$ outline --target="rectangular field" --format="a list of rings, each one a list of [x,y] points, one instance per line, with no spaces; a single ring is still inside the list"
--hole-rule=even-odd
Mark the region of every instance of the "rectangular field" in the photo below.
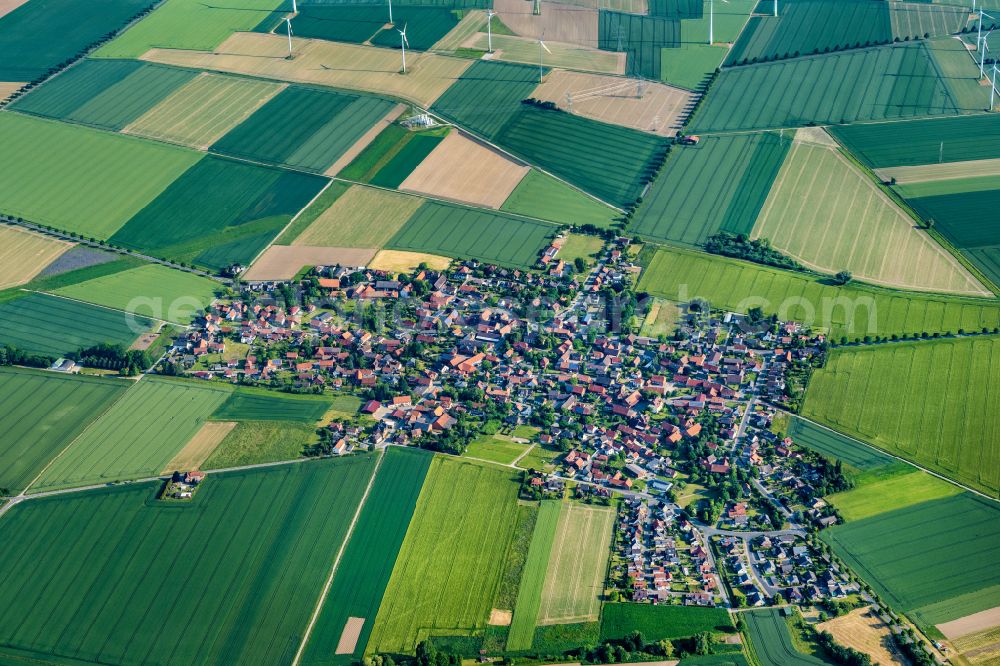
[[[892,606],[910,614],[920,623],[925,625],[941,623],[994,607],[1000,578],[994,556],[1000,540],[1000,513],[993,502],[967,492],[947,498],[934,500],[832,528],[821,533],[821,537]]]
[[[108,307],[172,322],[186,323],[213,301],[218,283],[203,277],[179,271],[156,264],[151,264],[57,289],[56,294]]]
[[[291,460],[301,457],[306,446],[315,442],[318,438],[314,424],[283,421],[242,421],[222,440],[209,457],[202,465],[202,469],[223,469],[233,467]]]
[[[131,384],[124,380],[62,375],[40,371],[17,368],[1,368],[0,373],[0,401],[5,407],[0,413],[0,430],[5,434],[0,440],[0,488],[14,495],[27,487],[52,459],[92,421],[100,416]]]
[[[804,126],[811,122],[827,124],[936,115],[953,115],[982,109],[963,106],[954,98],[925,44],[918,42],[793,59],[725,70],[717,79],[711,94],[696,113],[691,123],[692,131],[703,132]],[[748,90],[758,91],[756,95],[746,95]]]
[[[0,290],[27,283],[65,252],[74,246],[70,243],[15,227],[3,225],[0,229]]]
[[[417,503],[433,455],[418,449],[391,447],[386,451],[373,485],[343,556],[301,663],[340,666],[349,666],[363,657],[376,616]],[[353,650],[338,649],[350,617],[362,619],[362,625]]]
[[[197,152],[133,138],[8,112],[0,114],[0,145],[4,145],[4,158],[0,163],[0,211],[38,223],[106,240],[130,218],[151,201],[174,180],[203,156]],[[104,192],[106,196],[92,196],[96,192]]]
[[[510,651],[527,650],[531,649],[534,638],[550,556],[558,525],[561,508],[560,501],[549,500],[541,502],[520,582],[512,620],[505,648]]]
[[[564,501],[561,508],[558,526],[549,559],[538,617],[538,624],[560,624],[596,621],[600,614],[615,515],[613,507],[597,507]]]
[[[561,224],[574,225],[588,225],[601,229],[611,227],[619,212],[598,200],[541,171],[532,168],[525,176],[503,204],[500,209],[508,212],[540,218]]]
[[[313,423],[318,422],[333,404],[329,399],[319,396],[296,395],[237,388],[228,398],[211,416],[212,420],[229,421],[258,421],[277,420],[298,421]]]
[[[413,172],[435,149],[443,140],[449,129],[424,132],[410,133],[404,138],[399,147],[369,180],[370,184],[385,188],[398,188]]]
[[[458,123],[463,127],[487,139],[493,139],[503,127],[518,111],[522,100],[531,96],[538,84],[539,68],[526,65],[478,60],[473,63],[444,94],[435,101],[432,111]]]
[[[284,89],[283,84],[206,73],[202,73],[129,124],[123,131],[128,133],[205,150],[224,135],[245,120],[259,108]]]
[[[704,137],[697,146],[674,148],[660,175],[654,182],[630,225],[630,230],[643,237],[693,246],[702,244],[711,236],[721,231],[749,235],[792,143],[791,138],[772,133]]]
[[[469,457],[495,462],[507,465],[511,464],[528,449],[528,445],[514,440],[504,435],[483,435],[469,443],[466,453]]]
[[[679,250],[662,248],[651,252],[638,289],[678,302],[687,302],[696,297],[706,298],[713,306],[741,312],[760,306],[767,312],[778,313],[783,320],[794,319],[828,330],[833,338],[860,339],[867,335],[915,334],[964,330],[971,331],[1000,326],[1000,306],[991,300],[903,293],[859,285],[831,286],[810,275],[780,270],[731,259]]]
[[[0,617],[0,638],[3,644],[60,662],[71,660],[137,665],[156,661],[155,654],[184,662],[247,663],[282,663],[290,661],[374,469],[373,455],[211,475],[191,501],[155,500],[160,483],[146,483],[26,501],[9,512],[0,525],[0,538],[8,546],[0,568],[0,599],[5,606],[30,597],[33,606],[22,613]]]
[[[672,640],[679,638],[690,637],[705,631],[715,634],[734,630],[730,614],[724,608],[712,608],[677,606],[665,606],[636,603],[609,603],[604,606],[601,623],[601,640],[616,640],[624,638],[634,631],[640,631],[646,641]]]
[[[534,106],[522,105],[521,109],[503,128],[496,137],[496,143],[513,154],[567,181],[604,201],[620,207],[631,205],[642,191],[652,164],[662,157],[666,149],[664,139],[635,130],[607,124],[554,110],[544,110]]]
[[[375,256],[377,248],[350,248],[300,245],[292,246],[271,245],[242,276],[245,280],[290,280],[306,266],[333,266],[338,265],[358,267],[367,265]]]
[[[832,135],[870,168],[921,165],[995,158],[1000,152],[1000,114],[980,114],[951,118],[935,118],[904,122],[870,123],[846,125],[831,128]]]
[[[539,221],[532,221],[503,214],[427,201],[386,245],[390,249],[424,252],[453,257],[470,257],[493,263],[522,268],[528,268],[535,264],[541,251],[556,231],[556,227]]]
[[[894,464],[894,459],[889,456],[846,436],[813,423],[800,417],[792,415],[786,434],[797,444],[815,451],[829,458],[842,461],[846,465],[862,471],[872,470]]]
[[[381,248],[397,233],[424,202],[422,198],[360,185],[351,185],[333,204],[322,213],[294,240],[293,245],[372,248]]]
[[[749,639],[750,644],[748,648],[760,666],[824,666],[826,662],[815,657],[798,652],[796,649],[781,610],[776,609],[750,611],[741,615],[747,627],[745,634]]]
[[[9,344],[27,352],[56,357],[101,343],[120,344],[127,347],[152,326],[153,321],[144,317],[126,314],[122,312],[67,299],[39,293],[27,293],[17,298],[0,303],[0,344]]]
[[[842,349],[831,354],[827,365],[814,374],[802,411],[804,416],[828,425],[996,497],[1000,494],[1000,452],[994,444],[1000,440],[1000,393],[990,390],[991,381],[1000,371],[1000,337],[990,336],[918,343],[903,343],[857,349]]]
[[[436,457],[432,463],[377,616],[366,652],[410,652],[420,640],[433,635],[468,635],[485,629],[503,576],[507,552],[516,524],[518,483],[512,470]]]
[[[148,375],[134,386],[86,431],[71,444],[32,487],[32,492],[159,476],[164,468],[198,431],[204,422],[230,394],[230,388],[158,379]]]
[[[838,511],[846,521],[856,521],[885,512],[910,506],[923,502],[952,496],[962,492],[960,487],[921,471],[915,470],[911,472],[868,484],[845,492],[832,494],[826,498]]]
[[[615,53],[579,45],[545,40],[551,52],[545,52],[543,60],[545,66],[615,75],[624,75],[626,70],[627,57],[625,53]],[[493,33],[494,56],[492,60],[534,66],[537,73],[538,51],[538,43],[536,39],[507,35]],[[466,46],[483,51],[487,51],[489,39],[487,33],[479,32],[466,42]]]
[[[176,471],[200,470],[207,459],[211,457],[216,449],[235,428],[238,424],[232,421],[206,421],[198,431],[170,461],[163,467],[162,474],[170,474]]]

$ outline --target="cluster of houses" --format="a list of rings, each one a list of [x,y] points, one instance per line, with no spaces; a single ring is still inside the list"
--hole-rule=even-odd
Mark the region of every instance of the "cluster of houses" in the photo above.
[[[179,472],[175,471],[165,485],[161,493],[161,499],[190,500],[194,494],[205,479],[205,473],[198,471]]]

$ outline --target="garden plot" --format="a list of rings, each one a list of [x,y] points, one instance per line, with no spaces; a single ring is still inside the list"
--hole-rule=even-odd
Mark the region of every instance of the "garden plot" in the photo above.
[[[517,35],[535,40],[542,38],[548,41],[559,42],[594,48],[598,47],[598,9],[547,1],[540,2],[540,14],[534,14],[532,0],[496,0],[493,5],[499,19]]]
[[[338,265],[359,267],[366,266],[375,255],[377,250],[373,248],[365,249],[334,247],[292,246],[281,246],[275,245],[268,248],[243,275],[243,279],[251,281],[268,280],[289,280],[296,276],[303,268],[310,266],[333,266]]]
[[[492,148],[457,131],[452,130],[399,186],[400,190],[422,193],[436,197],[497,209],[501,207],[529,170],[528,166],[516,163]]]
[[[561,108],[575,114],[609,123],[672,137],[680,127],[687,110],[693,100],[693,94],[687,91],[662,84],[600,75],[556,70],[549,74],[544,83],[534,90],[532,96],[538,99],[554,102]]]
[[[288,44],[285,36],[255,33],[235,33],[212,52],[154,48],[144,54],[142,59],[185,67],[243,74],[278,80],[318,84],[331,87],[381,93],[428,107],[472,64],[471,60],[446,57],[428,53],[408,53],[406,75],[400,72],[400,54],[394,50],[316,40],[293,38],[294,59],[288,61]]]
[[[9,226],[0,225],[0,290],[28,282],[55,260],[74,245],[70,243]]]

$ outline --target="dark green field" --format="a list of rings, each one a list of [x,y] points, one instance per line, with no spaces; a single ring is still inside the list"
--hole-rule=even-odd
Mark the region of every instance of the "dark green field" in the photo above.
[[[388,8],[375,4],[355,5],[351,4],[313,5],[304,3],[298,14],[292,21],[292,29],[296,36],[307,38],[315,38],[341,42],[362,43],[375,35],[388,21]],[[284,23],[278,26],[277,32],[284,32]]]
[[[154,0],[105,0],[101,2],[81,2],[77,0],[33,0],[0,18],[0,53],[8,54],[0,62],[0,81],[28,82],[36,79],[51,68],[56,67],[105,35],[120,28],[140,11],[155,4]]]
[[[961,192],[909,199],[906,201],[926,220],[933,220],[934,226],[946,239],[959,249],[995,284],[1000,284],[1000,226],[997,222],[996,211],[1000,210],[1000,190],[986,190],[982,191]]]
[[[421,51],[429,49],[452,29],[458,22],[458,18],[449,7],[424,7],[395,5],[393,9],[393,19],[395,23],[395,29],[386,29],[374,36],[370,43],[380,46],[399,48],[401,39],[397,30],[406,25],[408,49]]]
[[[996,606],[996,595],[1000,587],[1000,568],[996,567],[995,553],[1000,546],[1000,511],[995,503],[967,492],[947,498],[929,501],[838,526],[821,533],[822,538],[887,601],[898,610],[914,612],[919,621],[937,624]]]
[[[621,207],[631,205],[641,192],[652,162],[666,150],[665,141],[661,138],[627,128],[603,123],[560,111],[546,110],[523,104],[518,113],[505,125],[496,138],[496,143],[507,150],[611,204]]]
[[[37,293],[29,293],[13,300],[0,303],[0,344],[10,344],[22,350],[43,355],[58,356],[103,342],[128,346],[142,333],[149,329],[153,323],[150,319],[76,301]]]
[[[529,97],[539,83],[539,69],[534,66],[501,62],[475,61],[459,78],[433,105],[432,110],[460,124],[465,128],[488,139],[493,139],[510,119],[518,113],[521,100]]]
[[[0,368],[0,432],[0,488],[15,493],[24,489],[42,470],[48,462],[71,442],[86,425],[101,415],[107,407],[132,384],[125,380],[57,374],[18,368]]]
[[[786,434],[791,437],[796,444],[813,450],[831,459],[838,460],[859,470],[865,471],[890,465],[896,462],[893,458],[855,440],[796,416],[792,416]]]
[[[714,633],[733,631],[733,624],[726,609],[679,606],[661,606],[637,603],[609,603],[604,606],[602,614],[600,640],[611,640],[624,638],[633,631],[640,631],[647,642],[688,637],[707,631]]]
[[[443,139],[443,135],[422,133],[418,134],[409,133],[404,144],[374,175],[369,182],[373,185],[389,188],[397,188],[434,149]]]
[[[938,118],[904,122],[855,124],[831,128],[831,133],[865,164],[872,168],[919,165],[996,158],[1000,153],[1000,114],[981,114],[951,118]]]
[[[750,611],[741,615],[747,626],[746,635],[750,640],[749,650],[760,666],[824,666],[828,662],[797,651],[781,610],[775,609]]]
[[[640,236],[692,246],[701,244],[719,231],[749,235],[791,145],[791,137],[770,133],[704,137],[696,147],[675,147],[628,229]]]
[[[255,421],[278,420],[317,422],[331,407],[331,400],[313,396],[286,395],[274,392],[254,391],[246,389],[237,389],[210,417],[215,420],[230,421]]]
[[[291,166],[322,173],[353,145],[370,127],[387,114],[394,104],[390,101],[374,97],[353,95],[299,86],[290,86],[265,104],[246,120],[224,136],[211,147],[212,151],[247,159]]]
[[[334,580],[303,657],[303,663],[349,666],[362,658],[379,608],[433,456],[422,450],[393,447],[387,449],[372,490],[362,510],[357,524],[339,565]],[[335,653],[346,622],[351,617],[364,618],[364,626],[352,653],[339,655]]]
[[[682,27],[679,19],[642,15],[602,9],[598,17],[598,48],[610,51],[622,51],[626,53],[626,74],[659,80],[661,76],[663,49],[680,47],[682,37]]]
[[[531,221],[502,214],[436,202],[428,201],[420,207],[414,215],[386,246],[387,248],[437,254],[452,257],[469,257],[513,267],[527,268],[535,264],[541,251],[556,231],[556,227],[542,222]]]
[[[0,644],[66,659],[116,664],[175,663],[281,663],[290,662],[375,465],[373,455],[211,475],[191,502],[155,500],[160,483],[146,483],[33,500],[15,506],[0,523],[0,537],[7,553],[0,564],[0,601],[7,609],[30,600],[32,613],[4,613],[0,619]]]
[[[247,264],[328,182],[322,177],[241,162],[209,155],[200,160],[114,234],[111,242],[170,258],[187,260],[215,269],[237,262]]]

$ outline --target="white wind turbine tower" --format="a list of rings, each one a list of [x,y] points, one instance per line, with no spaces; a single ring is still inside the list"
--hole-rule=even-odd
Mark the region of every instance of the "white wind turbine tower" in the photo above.
[[[543,40],[544,36],[544,30],[538,40],[539,46],[539,83],[542,83],[543,79],[543,49],[550,54],[552,54],[551,50],[546,46]]]
[[[293,58],[292,47],[292,35],[291,18],[287,16],[285,19],[287,31],[288,45],[288,55],[286,59],[290,60]]]
[[[402,61],[402,73],[405,74],[406,72],[406,65],[405,52],[408,41],[406,35],[406,30],[407,24],[404,24],[404,28],[401,30],[397,30],[401,37]]]
[[[393,25],[394,25],[392,10],[392,4],[391,0],[389,0],[388,3],[389,19],[389,23]]]
[[[293,13],[297,13],[297,0],[292,0],[292,11]]]
[[[714,0],[710,0],[709,32],[708,44],[710,45],[714,44]],[[721,0],[724,2],[728,4],[728,0]]]
[[[991,88],[990,109],[991,113],[994,109],[995,97],[997,90],[996,86],[997,82],[997,77],[998,65],[995,59],[993,65],[993,76],[991,82]]]
[[[978,46],[980,50],[980,80],[984,79],[985,73],[984,67],[985,63],[985,56],[988,50],[989,52],[988,43],[988,38],[992,31],[992,30],[987,32],[985,36],[981,36]]]
[[[778,17],[778,0],[774,0],[774,17]]]
[[[487,21],[488,47],[488,51],[491,53],[493,52],[492,45],[492,41],[491,26],[492,18],[497,14],[492,9],[488,9],[487,16],[488,20]]]

